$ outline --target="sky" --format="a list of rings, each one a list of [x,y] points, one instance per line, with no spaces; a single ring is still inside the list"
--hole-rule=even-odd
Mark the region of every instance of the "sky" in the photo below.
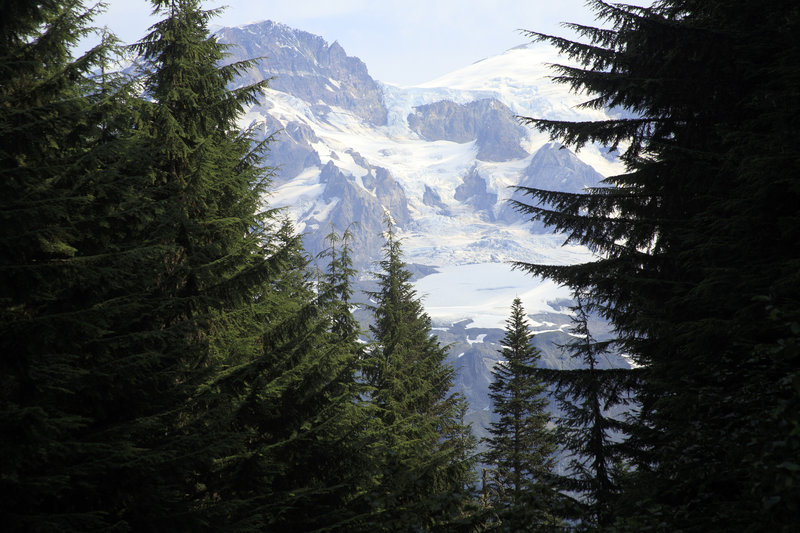
[[[594,15],[585,5],[585,0],[206,0],[204,8],[229,7],[211,23],[226,26],[236,26],[268,19],[321,36],[331,43],[337,40],[349,56],[357,56],[365,62],[372,77],[383,82],[404,86],[420,84],[529,41],[519,30],[523,29],[568,36],[559,23],[567,21],[588,24],[594,24]],[[125,43],[135,42],[145,34],[148,27],[159,18],[150,18],[151,4],[144,0],[104,0],[108,5],[106,12],[93,21],[96,26],[106,26]]]

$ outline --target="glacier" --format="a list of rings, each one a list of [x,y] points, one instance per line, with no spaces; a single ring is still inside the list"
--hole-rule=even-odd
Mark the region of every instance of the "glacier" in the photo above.
[[[603,111],[579,107],[588,98],[552,81],[548,65],[559,60],[548,44],[522,45],[417,86],[403,87],[373,80],[363,62],[347,55],[337,42],[330,45],[318,36],[268,21],[235,28],[220,28],[216,36],[231,45],[232,61],[258,56],[268,57],[244,75],[238,84],[271,79],[262,99],[242,116],[239,126],[253,129],[261,138],[274,137],[267,163],[276,167],[273,190],[266,199],[270,206],[283,208],[303,236],[307,251],[314,257],[326,246],[324,238],[334,226],[340,232],[353,221],[355,264],[363,273],[360,283],[368,287],[381,252],[384,213],[391,214],[419,295],[441,341],[450,345],[450,359],[458,371],[456,385],[471,403],[467,418],[478,428],[485,427],[491,369],[499,360],[500,340],[513,298],[520,297],[528,314],[536,345],[543,351],[542,365],[565,369],[574,363],[555,346],[570,338],[570,292],[565,288],[511,269],[510,261],[570,265],[593,260],[591,252],[526,219],[508,205],[509,198],[521,198],[512,187],[519,185],[577,192],[625,169],[604,147],[589,145],[576,154],[533,129],[520,126],[519,115],[562,120],[605,120],[612,118]],[[596,319],[593,324],[597,338],[610,334],[607,325]],[[621,356],[608,355],[608,366],[629,366]]]

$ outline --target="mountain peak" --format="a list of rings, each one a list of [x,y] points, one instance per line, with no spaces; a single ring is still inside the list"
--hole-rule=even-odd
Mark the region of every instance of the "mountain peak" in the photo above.
[[[323,38],[270,21],[220,31],[220,38],[234,45],[235,59],[267,57],[252,74],[251,82],[272,78],[265,100],[247,113],[248,126],[256,123],[266,136],[282,129],[272,146],[270,163],[278,168],[273,205],[289,207],[310,253],[317,253],[325,242],[318,232],[335,224],[340,230],[356,220],[362,224],[357,236],[357,264],[369,265],[380,246],[380,222],[386,209],[390,211],[407,240],[410,262],[433,265],[494,262],[531,257],[541,253],[529,236],[544,231],[506,203],[517,185],[579,192],[603,178],[582,162],[588,155],[608,164],[607,160],[594,155],[595,147],[586,147],[579,158],[531,129],[520,126],[516,114],[532,114],[537,106],[551,114],[576,112],[560,101],[565,90],[551,91],[541,59],[548,56],[540,45],[519,47],[457,71],[455,87],[400,87],[381,85],[370,77],[362,60],[348,56],[338,42],[329,45]]]
[[[519,125],[517,115],[571,119],[591,112],[572,107],[581,97],[570,97],[567,88],[552,85],[546,64],[556,57],[540,45],[519,47],[475,63],[423,87],[402,87],[380,84],[371,78],[362,60],[349,56],[338,42],[329,45],[323,38],[270,21],[220,31],[220,39],[233,45],[234,60],[265,57],[244,83],[270,78],[271,89],[244,116],[242,126],[257,126],[265,137],[276,132],[267,163],[278,169],[269,205],[287,210],[312,257],[327,247],[325,238],[333,227],[338,233],[350,227],[354,266],[362,272],[370,272],[381,255],[384,212],[392,214],[411,271],[421,276],[413,281],[426,300],[426,310],[447,343],[453,343],[461,387],[473,407],[467,419],[478,420],[488,402],[488,387],[511,298],[521,296],[529,313],[534,311],[537,342],[566,342],[569,318],[559,301],[570,296],[567,289],[511,271],[505,262],[514,260],[568,265],[592,259],[589,250],[579,245],[563,243],[563,239],[512,208],[509,198],[530,199],[514,193],[516,185],[579,192],[603,178],[586,163],[612,165],[595,147],[586,146],[579,157],[544,135]],[[562,368],[564,361],[552,359],[552,366]],[[370,287],[370,279],[360,279],[361,287]],[[542,350],[560,354],[549,345]]]
[[[269,20],[238,27],[223,28],[217,34],[220,41],[234,45],[229,49],[231,61],[262,58],[242,79],[242,83],[252,83],[271,78],[270,87],[275,90],[287,93],[317,107],[319,113],[325,114],[333,107],[345,109],[367,122],[376,125],[386,124],[387,116],[379,84],[369,75],[366,65],[358,58],[349,56],[338,42],[329,45],[322,37]]]

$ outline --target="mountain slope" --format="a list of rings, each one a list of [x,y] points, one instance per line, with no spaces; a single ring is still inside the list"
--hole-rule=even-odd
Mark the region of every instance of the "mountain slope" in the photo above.
[[[461,369],[459,379],[476,412],[485,406],[489,372],[497,345],[488,340],[498,336],[512,300],[518,294],[541,334],[536,341],[549,346],[545,363],[551,366],[567,364],[552,347],[553,340],[568,335],[569,316],[564,307],[569,291],[510,271],[506,261],[517,260],[562,264],[590,260],[591,254],[580,246],[561,246],[563,239],[524,219],[507,204],[518,185],[578,192],[621,168],[601,147],[590,146],[577,155],[518,123],[517,114],[573,120],[610,118],[600,111],[577,108],[582,99],[551,83],[546,63],[555,61],[552,50],[543,46],[520,46],[417,87],[399,87],[372,80],[364,63],[317,36],[269,21],[236,28],[223,28],[216,35],[231,46],[232,60],[266,57],[245,75],[242,83],[272,78],[262,102],[252,107],[241,122],[241,127],[255,127],[263,137],[275,135],[269,162],[278,168],[273,195],[268,200],[272,206],[284,206],[303,234],[307,250],[314,255],[324,248],[324,238],[332,226],[341,231],[353,221],[355,264],[369,272],[381,249],[384,212],[391,213],[411,268],[421,276],[416,285],[443,339],[453,343],[453,361]],[[620,358],[609,364],[624,365]]]

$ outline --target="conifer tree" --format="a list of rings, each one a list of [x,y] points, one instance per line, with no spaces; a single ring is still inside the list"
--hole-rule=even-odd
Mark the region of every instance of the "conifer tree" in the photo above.
[[[600,359],[610,348],[614,341],[598,341],[592,337],[589,327],[589,311],[581,295],[577,293],[573,314],[573,340],[562,346],[579,365],[574,369],[539,369],[538,373],[553,389],[557,404],[563,415],[555,420],[557,440],[563,457],[568,458],[566,473],[555,477],[555,486],[565,495],[570,495],[569,499],[563,499],[558,513],[566,520],[579,523],[582,529],[606,529],[614,523],[616,499],[620,490],[620,479],[624,471],[625,458],[623,441],[627,427],[624,410],[635,393],[636,370],[602,367]]]
[[[219,68],[225,50],[208,36],[206,24],[213,13],[200,10],[197,1],[155,1],[156,10],[166,16],[136,48],[140,53],[148,99],[128,100],[126,87],[94,84],[85,72],[97,65],[107,42],[75,62],[69,57],[68,46],[83,33],[80,2],[10,2],[2,20],[4,74],[2,127],[3,217],[2,239],[3,303],[3,376],[2,524],[16,530],[262,530],[267,527],[307,530],[351,520],[361,512],[354,504],[369,472],[359,463],[361,419],[354,398],[352,355],[330,338],[330,327],[307,286],[307,273],[296,235],[274,224],[272,212],[261,212],[261,195],[267,182],[259,163],[262,146],[253,146],[248,133],[239,132],[236,121],[243,105],[252,102],[259,87],[226,89],[244,63]]]
[[[135,320],[141,311],[142,277],[136,266],[159,258],[156,250],[137,239],[137,231],[153,214],[137,177],[121,170],[131,155],[129,139],[137,105],[110,76],[92,76],[92,70],[104,71],[113,43],[107,35],[97,47],[75,60],[70,49],[86,34],[95,10],[84,10],[80,1],[40,2],[5,1],[0,36],[1,90],[0,139],[0,204],[0,270],[2,274],[0,349],[2,353],[2,482],[0,486],[4,527],[16,530],[82,531],[108,529],[120,522],[120,509],[133,507],[127,495],[112,480],[124,478],[136,451],[126,431],[118,431],[120,413],[127,413],[136,387],[128,388],[134,355],[117,349],[131,338],[117,327]]]
[[[158,349],[158,358],[169,363],[178,382],[171,387],[172,395],[185,395],[183,406],[157,422],[173,429],[171,448],[196,450],[177,463],[159,466],[160,486],[180,484],[192,519],[179,527],[191,529],[198,520],[217,529],[305,531],[336,523],[352,515],[347,504],[363,471],[355,467],[356,423],[353,355],[330,337],[328,323],[312,292],[307,260],[290,225],[276,223],[273,211],[261,211],[261,194],[268,183],[258,162],[263,144],[253,147],[249,132],[239,132],[236,121],[243,106],[254,102],[263,84],[228,90],[228,86],[249,62],[221,66],[225,48],[208,35],[207,22],[216,12],[202,10],[195,0],[154,1],[156,9],[167,16],[136,46],[148,74],[145,87],[152,100],[140,140],[151,164],[148,169],[161,213],[152,226],[152,236],[162,245],[164,267],[151,290],[160,307],[147,318],[166,332]]]
[[[193,455],[185,492],[195,504],[194,514],[217,529],[307,531],[328,527],[342,529],[358,520],[365,506],[359,498],[370,472],[359,460],[365,445],[363,416],[354,377],[356,356],[352,346],[333,333],[328,310],[313,292],[308,260],[289,224],[277,224],[271,211],[259,212],[260,196],[267,183],[257,163],[260,145],[253,150],[248,132],[238,133],[235,120],[244,104],[252,103],[263,83],[230,91],[226,88],[248,61],[219,67],[225,49],[207,34],[206,22],[215,12],[200,10],[196,0],[154,1],[167,16],[136,48],[150,67],[147,88],[154,101],[144,142],[154,164],[149,171],[162,192],[163,215],[157,222],[155,235],[163,241],[167,268],[156,287],[165,315],[154,315],[174,332],[167,347],[185,376],[182,383],[193,399],[179,412],[183,441],[188,445],[202,437],[201,452]]]
[[[254,354],[237,365],[232,365],[217,383],[223,390],[235,392],[238,404],[230,423],[241,437],[243,445],[236,455],[228,458],[215,490],[226,498],[247,500],[252,525],[256,530],[273,529],[283,531],[356,530],[368,508],[363,492],[373,471],[368,463],[366,410],[359,401],[360,389],[355,382],[356,356],[355,340],[347,344],[334,332],[328,305],[316,294],[307,258],[289,226],[284,225],[276,237],[275,248],[281,250],[291,246],[290,268],[285,270],[255,296],[250,318],[238,321],[245,329],[245,334],[237,333],[237,337],[255,336],[258,340]]]
[[[372,388],[371,400],[379,421],[379,476],[374,489],[377,521],[373,526],[379,531],[447,530],[468,519],[466,513],[472,476],[474,439],[469,428],[462,421],[465,400],[459,394],[451,392],[454,369],[445,363],[446,351],[431,332],[431,324],[410,282],[411,275],[402,259],[402,251],[391,222],[387,220],[386,242],[378,280],[378,289],[370,294],[375,323],[370,327],[375,343],[367,355],[364,374]]]
[[[755,5],[738,2],[662,0],[647,8],[591,2],[608,29],[572,25],[588,44],[540,34],[531,35],[554,44],[577,64],[559,67],[557,80],[594,95],[585,106],[622,111],[609,121],[575,123],[532,118],[529,122],[576,149],[591,141],[622,149],[626,173],[606,179],[606,187],[572,195],[532,189],[527,190],[541,204],[518,207],[599,253],[599,261],[574,266],[518,265],[531,273],[547,276],[581,291],[615,326],[620,348],[642,366],[639,419],[627,442],[639,453],[631,482],[622,493],[626,515],[618,526],[638,530],[790,530],[797,507],[797,483],[781,485],[765,465],[794,469],[797,462],[782,463],[780,458],[797,456],[798,439],[786,438],[785,427],[772,416],[787,405],[781,400],[798,396],[781,377],[792,373],[798,353],[785,349],[798,313],[798,217],[797,152],[786,117],[796,114],[798,41],[792,37],[800,27],[800,9],[780,0]]]
[[[213,411],[207,387],[230,352],[216,349],[219,337],[225,337],[223,314],[234,312],[276,268],[259,250],[263,225],[259,212],[260,194],[265,184],[249,136],[238,131],[236,120],[244,104],[254,101],[255,87],[229,92],[226,87],[241,66],[217,67],[225,52],[207,33],[207,21],[214,13],[201,11],[196,1],[153,2],[156,13],[165,16],[134,49],[139,53],[148,100],[141,100],[142,116],[130,126],[135,135],[126,159],[128,173],[140,176],[138,189],[145,204],[151,208],[150,216],[137,224],[132,238],[141,246],[158,253],[129,264],[130,274],[140,283],[132,297],[139,313],[113,326],[118,368],[126,370],[113,388],[105,388],[103,399],[112,405],[108,432],[127,436],[131,452],[122,466],[127,484],[108,492],[115,497],[113,512],[119,522],[133,529],[150,528],[188,530],[200,528],[237,502],[221,502],[207,491],[216,460],[235,451],[236,434],[224,431],[215,419],[225,410]]]
[[[359,325],[352,312],[352,302],[353,292],[352,283],[357,273],[353,266],[351,242],[353,236],[349,226],[341,235],[337,234],[333,228],[326,238],[329,247],[317,256],[327,262],[326,270],[321,281],[319,290],[321,299],[331,305],[332,332],[344,342],[355,342],[359,334]]]
[[[536,371],[536,364],[542,353],[530,343],[532,338],[521,300],[515,297],[502,342],[502,359],[493,369],[489,395],[492,401],[493,414],[498,418],[489,428],[491,436],[486,439],[487,449],[483,458],[489,468],[488,490],[490,501],[499,519],[495,529],[509,532],[543,530],[554,525],[550,508],[555,504],[554,492],[550,485],[556,447],[554,435],[547,425],[550,417],[547,407],[546,389]]]

